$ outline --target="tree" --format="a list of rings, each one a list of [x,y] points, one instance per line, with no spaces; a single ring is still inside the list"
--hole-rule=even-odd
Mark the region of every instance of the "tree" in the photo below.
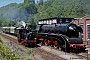
[[[43,5],[43,0],[40,0],[39,5]]]
[[[37,13],[37,9],[35,5],[35,1],[33,0],[24,0],[24,5],[22,7],[23,9],[27,9],[26,10],[29,14],[33,14]]]
[[[33,2],[35,5],[35,0],[24,0],[24,3]]]

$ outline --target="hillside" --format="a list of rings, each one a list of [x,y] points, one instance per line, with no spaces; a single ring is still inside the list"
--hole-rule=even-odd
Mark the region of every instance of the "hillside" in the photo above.
[[[90,6],[90,1],[88,0],[48,0],[43,2],[43,0],[41,0],[37,3],[36,4],[34,0],[24,0],[24,3],[19,4],[15,3],[12,3],[6,6],[0,8],[0,22],[2,22],[2,20],[5,20],[7,24],[6,25],[15,25],[15,23],[11,24],[9,23],[15,21],[20,21],[22,20],[26,22],[31,24],[36,23],[38,23],[36,22],[40,19],[53,17],[57,16],[62,17],[70,17],[79,18],[90,14],[90,8],[89,4]],[[2,24],[0,23],[1,26],[5,25],[3,24]]]

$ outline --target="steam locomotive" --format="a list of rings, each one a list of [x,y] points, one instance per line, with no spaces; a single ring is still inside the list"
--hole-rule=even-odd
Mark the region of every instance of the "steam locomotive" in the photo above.
[[[20,27],[21,28],[16,28],[17,32],[17,36],[18,42],[19,42],[23,45],[27,47],[35,47],[36,45],[36,40],[34,35],[31,31],[31,25],[29,25],[28,28]]]
[[[23,44],[25,46],[29,46],[33,47],[36,46],[36,40],[33,38],[35,38],[32,33],[31,30],[31,24],[30,26],[29,24],[28,29],[22,26],[23,27],[3,27],[1,28],[4,33],[10,34],[16,36],[19,43]],[[35,28],[34,26],[33,28]],[[30,28],[29,29],[29,27],[30,27]]]
[[[82,38],[79,37],[79,33],[82,33],[83,32],[82,28],[76,25],[77,24],[70,23],[68,24],[59,24],[45,25],[37,25],[36,30],[38,35],[37,36],[37,42],[42,44],[43,45],[48,45],[52,46],[56,48],[60,48],[60,49],[65,51],[65,49],[68,51],[85,51],[85,47],[86,48],[84,44],[83,45],[83,41]]]

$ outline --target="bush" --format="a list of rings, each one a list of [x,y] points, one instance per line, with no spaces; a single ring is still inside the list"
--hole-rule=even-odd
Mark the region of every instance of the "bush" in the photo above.
[[[5,59],[10,60],[20,60],[19,56],[20,58],[20,54],[17,52],[11,52],[11,51],[9,47],[2,44],[2,41],[0,37],[0,53]]]
[[[0,43],[3,43],[1,39],[0,37]]]

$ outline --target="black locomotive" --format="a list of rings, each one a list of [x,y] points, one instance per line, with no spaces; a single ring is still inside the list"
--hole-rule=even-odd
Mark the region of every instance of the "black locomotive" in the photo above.
[[[16,29],[17,31],[17,36],[18,42],[20,42],[24,45],[28,47],[35,47],[36,46],[36,42],[35,37],[31,31],[31,25],[29,25],[28,28],[21,27]]]
[[[48,45],[52,46],[56,48],[62,48],[60,49],[65,51],[65,49],[68,51],[85,51],[85,47],[86,48],[84,44],[83,45],[83,40],[79,37],[79,33],[83,33],[83,31],[81,27],[76,25],[77,24],[70,23],[66,24],[68,23],[64,24],[66,23],[62,24],[45,24],[37,25],[35,31],[36,29],[37,34],[36,38],[37,36],[37,42],[43,44],[44,45]]]

